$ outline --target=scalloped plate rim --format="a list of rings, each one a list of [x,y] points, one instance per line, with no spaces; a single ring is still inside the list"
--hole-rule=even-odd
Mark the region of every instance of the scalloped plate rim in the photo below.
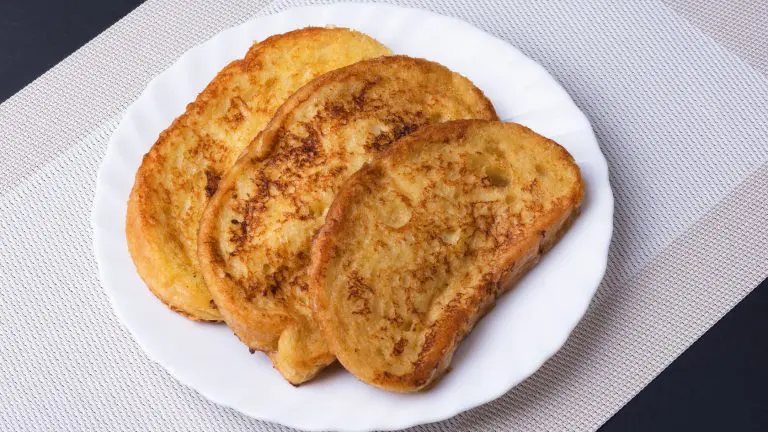
[[[561,348],[584,314],[606,270],[608,249],[612,232],[613,214],[613,195],[609,183],[607,162],[599,150],[599,146],[587,118],[575,105],[560,84],[542,67],[506,42],[479,29],[457,18],[440,15],[426,10],[381,4],[337,3],[329,5],[310,6],[288,9],[273,15],[256,17],[236,26],[224,30],[205,41],[187,50],[168,68],[150,80],[141,94],[126,111],[118,127],[110,138],[107,152],[99,169],[91,222],[94,234],[93,245],[99,271],[99,278],[121,323],[130,333],[150,359],[162,366],[180,382],[194,389],[211,401],[234,409],[254,418],[308,430],[336,429],[343,430],[399,429],[443,420],[496,399],[530,376]],[[327,417],[324,423],[306,416],[297,416],[289,420],[263,412],[259,413],[237,406],[214,392],[190,385],[184,373],[144,342],[142,332],[128,317],[116,297],[115,289],[107,273],[109,265],[105,263],[107,233],[98,218],[110,190],[103,180],[109,176],[107,169],[111,167],[119,153],[115,143],[135,118],[137,112],[161,80],[180,72],[189,58],[215,45],[217,39],[227,37],[265,20],[290,19],[290,15],[299,15],[306,12],[346,8],[374,8],[390,14],[405,13],[425,14],[437,19],[446,21],[467,31],[481,32],[485,37],[504,44],[531,67],[536,68],[543,79],[551,81],[566,97],[567,102],[578,112],[600,156],[590,162],[598,164],[595,168],[600,176],[597,180],[603,188],[600,193],[608,193],[603,197],[606,214],[602,222],[606,224],[601,237],[594,247],[600,258],[592,270],[592,287],[589,295],[578,309],[578,319],[563,325],[561,336],[527,373],[521,374],[495,389],[471,400],[464,399],[452,407],[423,414],[419,418],[389,419],[388,423],[372,423],[365,426],[330,424]]]

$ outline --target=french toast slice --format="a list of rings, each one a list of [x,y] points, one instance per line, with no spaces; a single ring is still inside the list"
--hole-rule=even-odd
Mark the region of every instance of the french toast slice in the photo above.
[[[325,74],[304,87],[290,98],[223,179],[205,211],[200,226],[198,251],[205,280],[225,320],[241,340],[252,349],[266,352],[279,372],[291,383],[298,384],[307,381],[334,359],[313,320],[307,289],[307,267],[309,263],[311,240],[322,223],[336,191],[343,181],[392,142],[423,125],[464,118],[497,119],[490,101],[467,79],[436,63],[402,56],[391,56],[365,61]]]
[[[222,177],[243,150],[266,125],[282,103],[301,86],[325,72],[365,59],[390,54],[389,50],[377,41],[359,32],[341,28],[305,28],[269,38],[253,45],[243,59],[232,62],[222,70],[176,120],[162,133],[141,162],[129,200],[126,221],[126,234],[130,252],[140,276],[156,296],[172,309],[194,320],[216,321],[222,319],[200,274],[197,256],[197,232],[203,209]]]
[[[345,368],[361,380],[388,391],[411,392],[426,388],[447,370],[456,346],[501,294],[509,289],[558,240],[578,212],[584,192],[580,171],[570,154],[559,145],[518,124],[482,121],[456,121],[425,127],[399,141],[360,170],[340,188],[311,250],[310,289],[315,316],[331,349]]]

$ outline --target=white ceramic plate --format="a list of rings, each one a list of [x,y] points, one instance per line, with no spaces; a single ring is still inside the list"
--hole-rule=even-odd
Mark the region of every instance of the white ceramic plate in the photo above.
[[[250,416],[298,428],[316,430],[353,430],[394,429],[441,420],[497,398],[537,370],[561,346],[584,313],[604,273],[612,227],[613,202],[606,163],[588,121],[557,82],[544,69],[511,46],[462,21],[419,10],[372,4],[340,4],[288,10],[276,15],[254,19],[223,32],[185,53],[175,64],[154,79],[127,112],[112,138],[98,176],[93,214],[94,244],[101,280],[117,314],[150,358],[165,367],[173,376],[215,402],[234,408]],[[588,189],[582,214],[564,238],[477,326],[456,351],[451,372],[429,391],[410,395],[391,394],[363,384],[336,365],[313,382],[296,388],[284,381],[262,354],[251,355],[224,325],[194,323],[167,309],[143,284],[129,256],[124,231],[126,203],[140,160],[160,134],[226,63],[243,56],[251,44],[268,36],[311,25],[335,25],[353,28],[369,34],[399,53],[434,60],[468,77],[488,95],[502,119],[520,122],[564,145],[573,155],[581,168]]]

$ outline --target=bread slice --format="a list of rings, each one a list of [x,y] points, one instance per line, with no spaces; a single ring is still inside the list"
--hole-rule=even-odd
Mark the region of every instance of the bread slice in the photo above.
[[[214,321],[222,319],[201,277],[197,257],[197,232],[202,211],[224,173],[232,166],[240,153],[266,125],[280,105],[301,86],[323,73],[364,59],[390,54],[388,49],[370,37],[348,29],[306,28],[269,38],[252,46],[244,59],[235,61],[226,66],[158,139],[144,159],[136,175],[135,183],[129,199],[126,221],[126,233],[130,252],[139,273],[152,292],[171,308],[192,319]]]
[[[313,246],[310,285],[314,311],[333,353],[346,369],[365,382],[389,391],[408,392],[424,389],[446,371],[456,346],[501,293],[509,289],[558,239],[578,212],[584,190],[579,169],[570,154],[557,144],[514,122],[457,121],[426,127],[398,141],[390,149],[351,177],[340,189]]]
[[[495,111],[486,97],[467,79],[436,63],[402,56],[392,56],[361,62],[329,73],[313,81],[290,98],[221,182],[202,219],[199,234],[200,263],[206,282],[226,322],[249,348],[269,353],[275,367],[294,385],[306,381],[334,359],[313,320],[308,298],[306,269],[309,263],[311,240],[322,223],[336,191],[343,181],[392,142],[423,125],[452,119],[473,118],[496,119]]]

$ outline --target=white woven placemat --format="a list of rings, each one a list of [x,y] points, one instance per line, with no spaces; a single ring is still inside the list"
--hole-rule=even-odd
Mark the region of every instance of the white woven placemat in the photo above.
[[[607,275],[589,312],[564,348],[531,378],[499,400],[440,423],[415,428],[424,431],[483,430],[595,430],[768,275],[768,124],[768,58],[764,48],[768,37],[768,3],[742,0],[744,8],[687,0],[646,1],[520,1],[516,2],[415,0],[395,2],[462,18],[512,43],[551,71],[591,120],[610,165],[616,201],[615,233]],[[286,428],[254,420],[209,402],[178,383],[145,356],[116,319],[96,277],[89,220],[97,167],[121,113],[152,77],[170,65],[186,49],[250,17],[309,3],[301,0],[255,1],[151,0],[0,106],[0,351],[0,430],[282,430]]]

